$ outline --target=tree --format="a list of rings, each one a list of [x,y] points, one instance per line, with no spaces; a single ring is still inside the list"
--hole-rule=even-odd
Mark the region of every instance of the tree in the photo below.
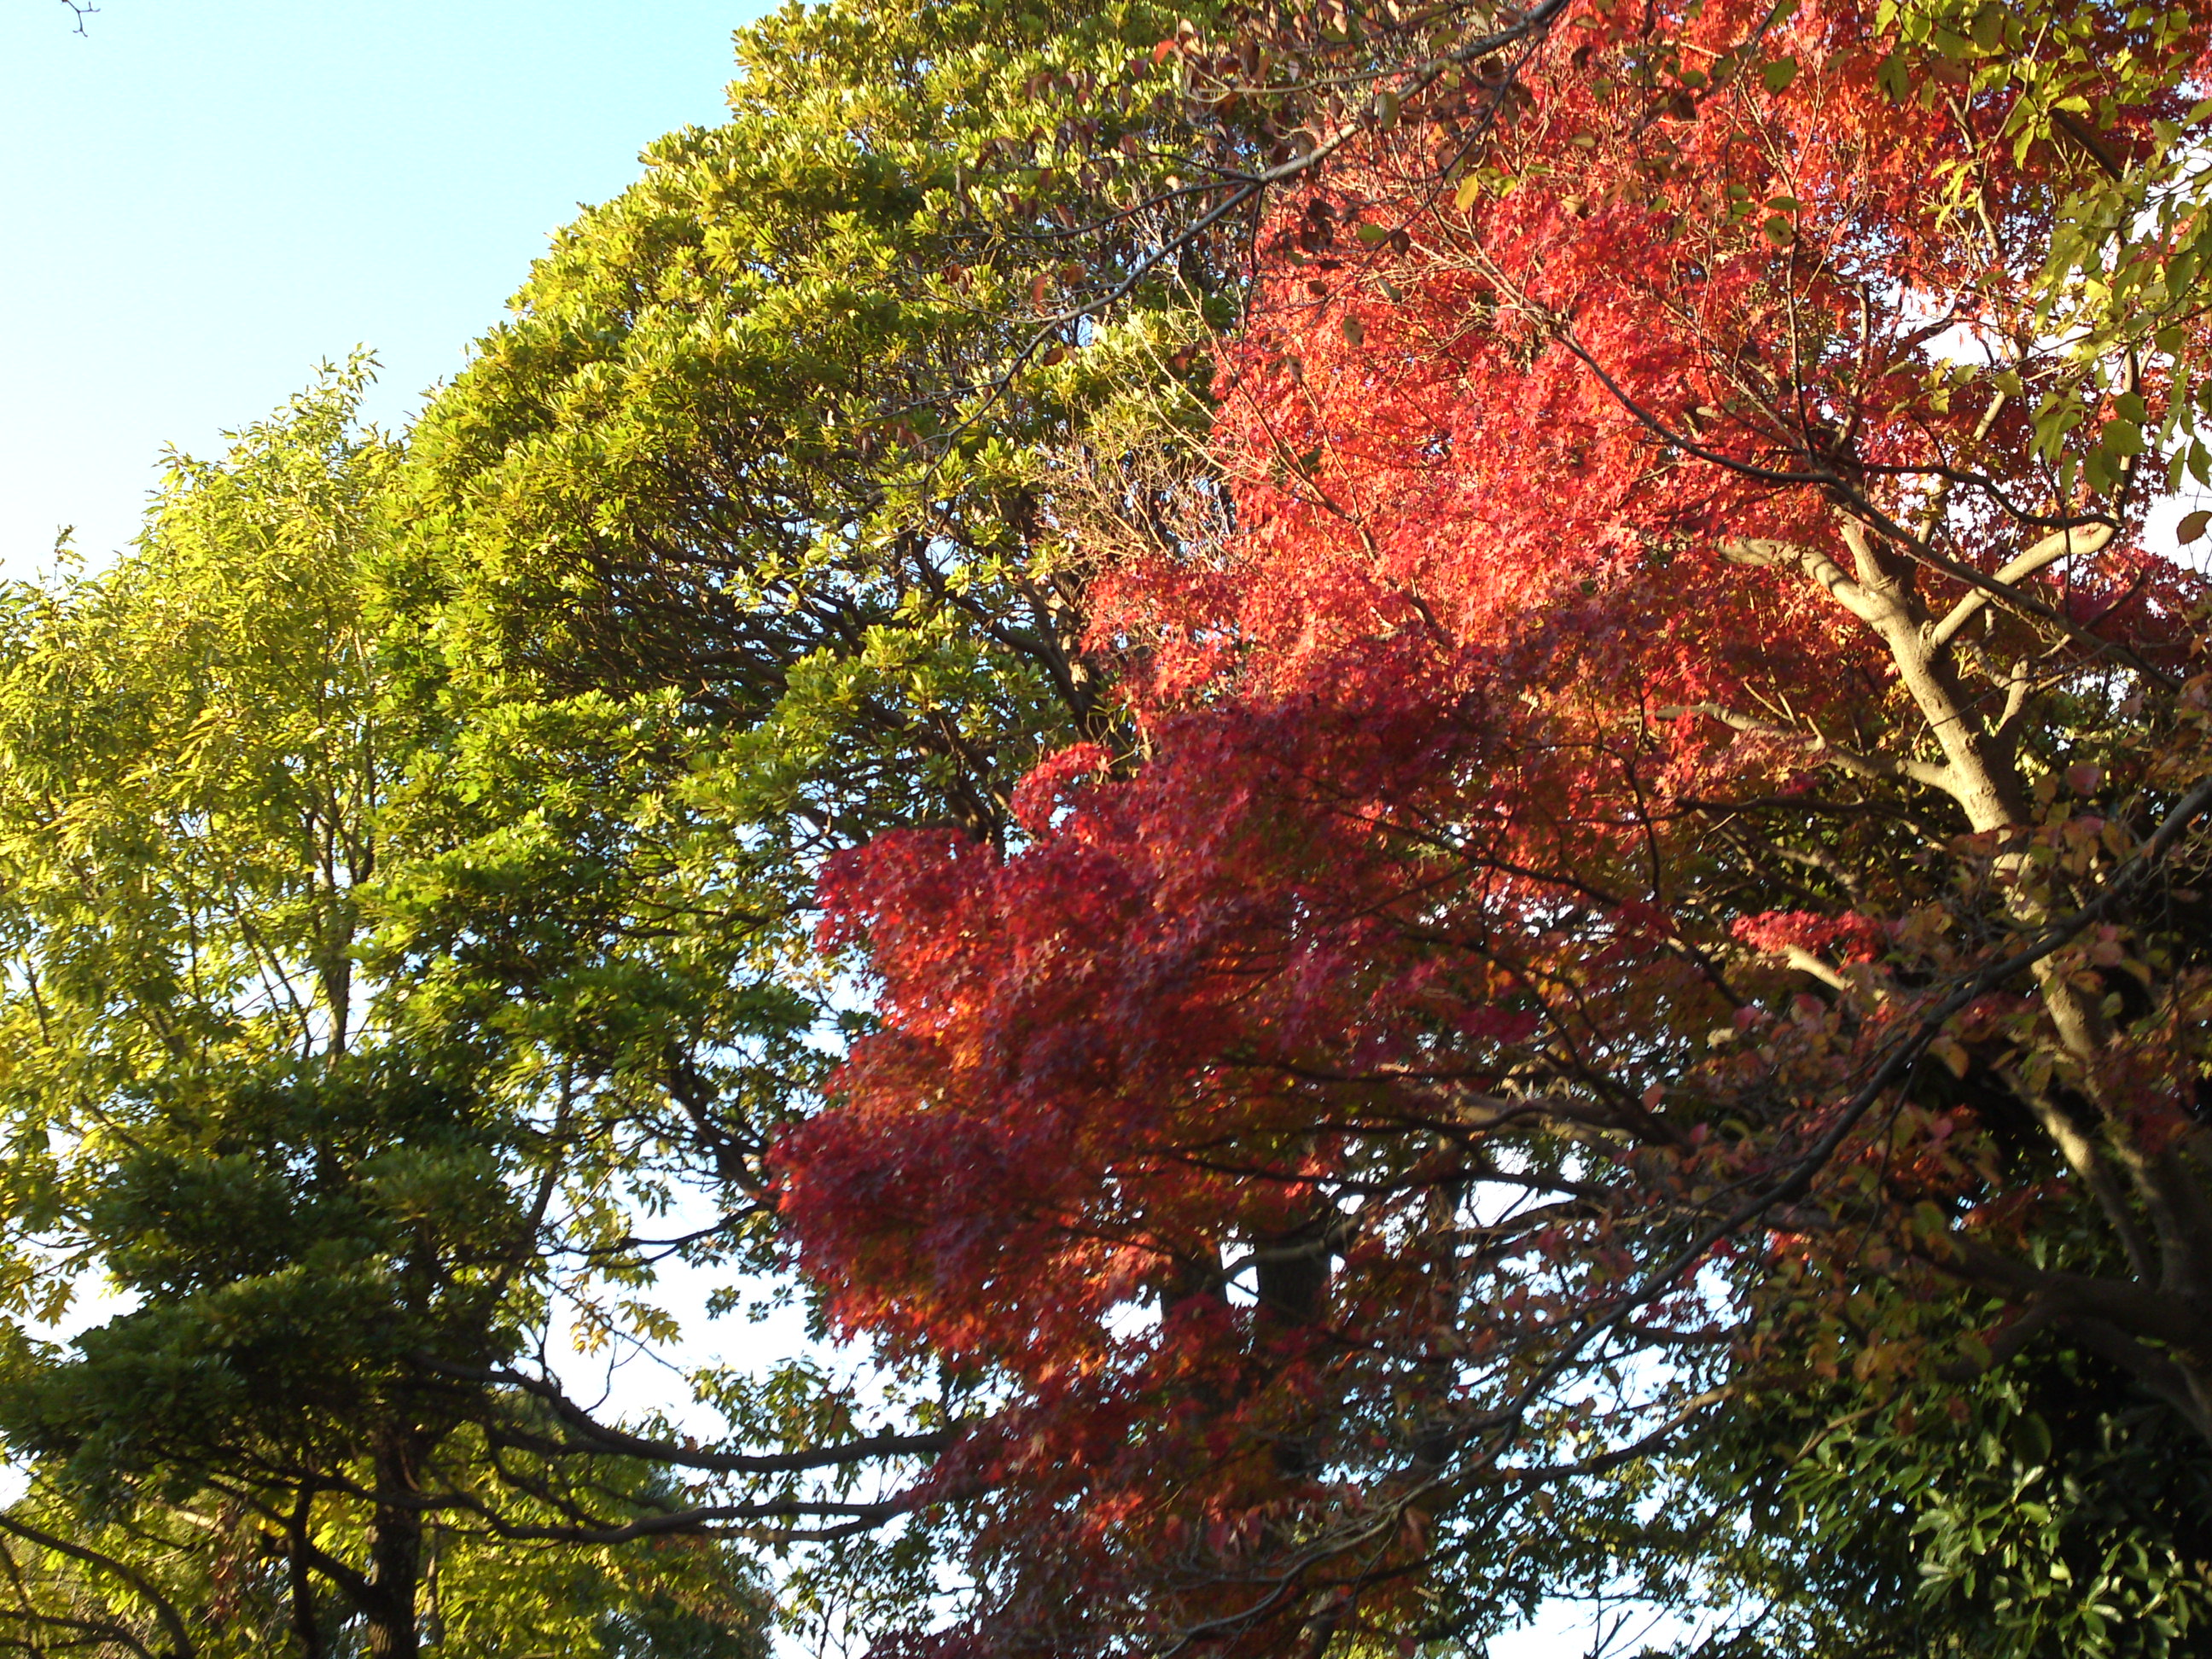
[[[312,1632],[301,1630],[285,1541],[222,1493],[197,1493],[90,1518],[66,1496],[46,1488],[0,1515],[0,1559],[9,1590],[0,1618],[16,1651],[228,1656],[293,1649],[351,1655],[362,1651],[358,1620],[342,1605],[318,1607]],[[604,1659],[758,1659],[766,1651],[767,1607],[755,1575],[732,1545],[684,1539],[641,1546],[518,1550],[434,1528],[422,1601],[426,1643],[443,1652],[497,1659],[532,1653],[604,1655]],[[358,1545],[358,1513],[320,1528],[326,1546],[344,1553]]]
[[[563,233],[498,330],[410,436],[406,556],[393,566],[395,672],[423,679],[465,786],[424,788],[400,809],[432,852],[385,888],[377,945],[410,991],[410,1029],[460,1042],[482,1031],[518,1032],[573,1063],[665,1196],[704,1190],[718,1208],[660,1246],[769,1277],[783,1265],[765,1153],[779,1127],[811,1109],[839,1032],[841,989],[811,948],[822,860],[890,824],[951,821],[987,839],[1007,834],[1009,792],[1039,752],[1115,724],[1082,638],[1087,575],[1073,539],[1083,523],[1112,520],[1171,539],[1182,517],[1206,510],[1204,342],[1236,312],[1235,270],[1206,246],[1165,236],[1174,210],[1117,191],[1176,165],[1182,125],[1151,48],[1176,20],[1147,6],[1111,6],[1074,21],[1004,7],[865,4],[788,11],[741,35],[731,122],[656,145],[641,184]],[[710,1382],[735,1420],[799,1450],[848,1434],[854,1407],[784,1370]],[[947,1428],[926,1376],[902,1449],[933,1450]],[[656,1315],[642,1292],[603,1304],[618,1337],[652,1340]],[[914,1567],[912,1553],[855,1566],[874,1597]],[[1121,292],[1094,308],[1060,297],[1110,275]],[[1117,158],[1112,178],[1075,159],[1092,143]]]
[[[426,517],[426,577],[469,650],[549,691],[674,692],[703,732],[759,732],[728,763],[763,773],[759,821],[809,849],[846,842],[881,823],[938,817],[989,836],[1005,823],[1006,793],[1041,739],[1103,729],[1097,688],[1079,649],[1081,599],[1052,494],[1055,456],[1081,446],[1203,341],[1210,272],[1191,264],[1142,279],[1119,308],[1037,349],[1020,327],[1029,300],[1098,274],[1066,263],[1079,249],[1099,267],[1139,256],[1066,228],[1108,214],[1127,244],[1148,240],[1091,188],[1055,176],[1052,143],[1071,167],[1082,142],[1143,149],[1162,122],[1131,52],[1172,24],[1139,7],[1112,7],[1066,30],[1033,15],[985,5],[796,8],[741,34],[731,121],[656,145],[641,183],[567,229],[455,387],[434,403],[412,441]]]
[[[890,824],[949,821],[989,839],[1006,833],[1010,789],[1040,751],[1114,725],[1082,637],[1085,574],[1068,538],[1085,514],[1169,516],[1178,480],[1152,455],[1204,430],[1198,348],[1236,303],[1204,259],[1138,270],[1155,232],[1115,210],[1075,160],[1080,143],[1143,150],[1167,131],[1146,48],[1173,20],[1140,6],[1105,8],[1075,26],[1002,7],[853,4],[782,13],[741,35],[731,121],[656,145],[642,182],[562,233],[514,307],[411,434],[407,489],[415,528],[399,609],[481,789],[439,801],[451,857],[423,866],[384,936],[418,979],[446,986],[453,1029],[517,1018],[516,999],[588,1066],[625,1079],[629,1107],[721,1183],[740,1244],[765,1224],[764,1148],[819,1079],[808,1028],[830,1024],[809,938],[821,859]],[[1118,262],[1133,280],[1119,303],[1037,340],[1024,319],[1048,295]],[[620,791],[601,787],[608,765],[629,769]],[[1124,457],[1142,476],[1099,482]]]
[[[2203,34],[2185,9],[1710,6],[1563,9],[1501,62],[1471,61],[1310,147],[1331,158],[1271,210],[1254,325],[1219,368],[1236,532],[1212,559],[1126,553],[1092,585],[1092,645],[1128,665],[1143,755],[1077,745],[1030,773],[1006,852],[940,830],[890,835],[831,871],[836,935],[878,977],[884,1031],[857,1044],[835,1106],[783,1140],[784,1214],[844,1328],[961,1370],[1005,1407],[939,1473],[990,1490],[976,1537],[979,1650],[1307,1651],[1478,1635],[1620,1549],[1643,1550],[1657,1595],[1756,1595],[1778,1642],[1800,1615],[1874,1642],[1977,1630],[2013,1652],[2112,1644],[2172,1640],[2204,1618],[2186,1505],[2112,1473],[2158,1447],[2185,1493],[2204,1469],[2212,1354],[2193,1298],[2207,1279],[2206,747],[2202,583],[2145,541],[2151,490],[2203,479]],[[1997,1469],[1928,1418],[1983,1413],[2022,1445],[2069,1414],[2021,1400],[2025,1376],[2085,1376],[2049,1534],[2120,1514],[2153,1546],[2072,1586],[2031,1536],[2014,1582],[1980,1587],[1964,1571]],[[1854,1565],[1933,1563],[1931,1602],[1810,1605],[1723,1536],[1747,1498],[1815,1512]],[[1854,1422],[1937,1472],[1940,1489],[1847,1524],[1881,1471],[1851,1460]]]
[[[727,1554],[606,1551],[710,1531],[851,1548],[879,1595],[933,1596],[932,1541],[969,1542],[975,1648],[1340,1651],[1480,1635],[1625,1557],[1653,1598],[1742,1608],[1733,1644],[2033,1650],[2187,1638],[2202,1618],[2203,1174],[2191,1094],[2204,1072],[2202,594],[2141,529],[2155,470],[2202,481],[2203,39],[2187,15],[2089,7],[1622,7],[1108,9],[1071,21],[981,5],[794,9],[745,36],[732,123],[657,146],[647,180],[570,231],[401,458],[350,428],[340,385],[176,480],[139,555],[107,576],[18,594],[0,687],[15,1311],[51,1311],[56,1264],[108,1271],[137,1300],[67,1350],[13,1345],[0,1422],[50,1482],[15,1519],[21,1628],[148,1646],[234,1592],[257,1641],[280,1606],[301,1647],[415,1650],[443,1571],[563,1605],[567,1641],[621,1649]],[[556,1297],[611,1341],[665,1335],[649,1279],[662,1252],[775,1270],[798,1249],[823,1318],[879,1341],[895,1428],[803,1368],[699,1380],[732,1422],[719,1446],[592,1420],[544,1363]],[[878,976],[879,1015],[818,1116],[823,1079],[851,967]],[[640,1236],[702,1188],[720,1208],[686,1237]],[[807,950],[823,876],[843,963]],[[1745,1526],[1802,1516],[1820,1561]],[[1998,1535],[2025,1565],[1993,1579],[1970,1559]]]
[[[610,1341],[667,1335],[647,1286],[665,1252],[773,1263],[762,1155],[819,1075],[824,987],[805,945],[819,857],[884,823],[947,817],[998,834],[1012,781],[1042,747],[1111,720],[1080,652],[1083,572],[1060,556],[1082,512],[1156,518],[1158,471],[1103,488],[1079,457],[1202,428],[1194,348],[1235,306],[1202,258],[1117,215],[1082,246],[1127,272],[1121,301],[1038,334],[1029,314],[1074,276],[1068,226],[1099,211],[1098,185],[1039,164],[1082,137],[1133,142],[1121,173],[1160,168],[1159,16],[1114,8],[1072,29],[996,8],[851,8],[786,15],[748,35],[732,124],[659,146],[647,182],[564,236],[501,331],[398,452],[346,434],[343,387],[252,433],[227,464],[181,472],[143,554],[108,577],[20,595],[12,662],[18,1026],[40,1031],[15,1104],[26,1138],[21,1283],[45,1286],[50,1257],[115,1272],[142,1302],[67,1353],[27,1348],[9,1389],[15,1442],[118,1504],[209,1481],[290,1540],[302,1644],[331,1589],[395,1652],[416,1640],[425,1549],[459,1529],[557,1542],[732,1525],[781,1540],[900,1516],[896,1491],[855,1491],[860,1466],[936,1450],[943,1425],[857,1440],[850,1403],[793,1370],[707,1382],[758,1455],[686,1447],[592,1422],[526,1354],[557,1290]],[[691,1240],[642,1239],[643,1218],[703,1184],[725,1202],[718,1224]],[[646,1499],[597,1472],[610,1457],[662,1462],[702,1484]],[[55,829],[82,818],[109,837],[80,851]],[[365,1491],[376,1518],[332,1544]],[[80,1131],[82,1113],[112,1116],[119,1139]],[[64,1020],[40,1025],[58,973]],[[1064,92],[1098,106],[1072,125]]]
[[[369,1654],[417,1652],[426,1585],[497,1577],[483,1558],[500,1540],[609,1545],[750,1515],[656,1474],[648,1444],[586,1440],[496,1371],[542,1340],[562,1279],[583,1296],[647,1280],[620,1183],[634,1160],[576,1069],[512,1027],[459,1033],[421,1019],[370,945],[380,890],[441,850],[396,804],[450,775],[451,732],[380,651],[377,582],[396,449],[352,422],[367,369],[356,362],[242,434],[221,463],[177,462],[137,548],[106,573],[11,590],[0,661],[0,826],[9,1237],[0,1431],[39,1477],[38,1501],[0,1528],[111,1598],[86,1638],[188,1651],[187,1626],[219,1637],[262,1557],[278,1562],[290,1628],[310,1656],[356,1620]],[[119,1305],[64,1347],[37,1337],[90,1273]],[[652,1575],[617,1594],[605,1559],[584,1561],[577,1594],[613,1616],[651,1612]],[[38,1581],[19,1580],[23,1639],[47,1647],[70,1629]],[[197,1530],[203,1548],[185,1602],[170,1557]],[[65,1499],[89,1518],[65,1528]]]

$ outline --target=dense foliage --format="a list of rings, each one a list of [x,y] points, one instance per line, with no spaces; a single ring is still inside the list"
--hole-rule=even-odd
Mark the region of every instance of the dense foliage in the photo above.
[[[1130,778],[1097,745],[1065,750],[1024,784],[1028,844],[1007,855],[933,831],[884,837],[836,872],[834,937],[866,952],[889,1030],[858,1045],[835,1106],[787,1141],[788,1216],[849,1325],[988,1375],[1011,1401],[953,1465],[994,1495],[976,1539],[985,1650],[1066,1651],[1203,1642],[1242,1653],[1478,1635],[1522,1600],[1622,1559],[1664,1601],[1719,1601],[1744,1644],[1968,1638],[1977,1651],[2156,1650],[2203,1627],[2205,1561],[2190,1514],[2212,1425],[2196,1294],[2212,1268],[2204,1157],[2207,703],[2202,583],[2144,541],[2145,501],[2206,463],[2195,430],[2203,348],[2197,23],[2183,11],[1928,14],[1707,5],[1577,9],[1524,52],[1482,120],[1380,118],[1269,210],[1258,305],[1218,380],[1235,532],[1205,560],[1131,551],[1094,585],[1097,636],[1123,651],[1147,753]],[[2063,1460],[2015,1453],[2061,1413],[2021,1402],[1999,1366],[2028,1347],[2093,1376]],[[1828,1582],[1713,1550],[1746,1503],[1813,1516]],[[1990,1455],[1936,1429],[1956,1409],[2018,1425]],[[2178,1496],[2127,1475],[2129,1456],[2176,1463]],[[1916,1471],[1879,1523],[1877,1471]]]
[[[40,1546],[66,1498],[101,1522],[73,1565],[130,1587],[100,1624],[158,1629],[182,1652],[171,1559],[200,1527],[221,1548],[196,1566],[210,1638],[268,1639],[240,1608],[269,1598],[313,1653],[355,1618],[371,1653],[413,1653],[425,1595],[484,1577],[483,1541],[564,1517],[563,1450],[541,1422],[474,1378],[526,1346],[553,1296],[641,1272],[602,1185],[625,1155],[612,1120],[582,1110],[572,1071],[516,1031],[426,1030],[369,939],[376,886],[439,850],[397,805],[436,767],[438,722],[412,717],[376,649],[373,560],[397,449],[351,423],[359,368],[328,379],[214,463],[179,462],[137,550],[109,571],[13,593],[0,686],[9,962],[5,992],[11,1306],[51,1319],[88,1273],[111,1314],[64,1347],[11,1331],[0,1425],[36,1470],[31,1511],[0,1527]],[[580,1479],[625,1519],[686,1507],[658,1470],[590,1468]],[[570,1602],[582,1623],[642,1611],[653,1592],[580,1565]],[[15,1615],[34,1645],[70,1628],[33,1572]],[[757,1626],[746,1581],[711,1594]],[[446,1625],[460,1632],[522,1616],[487,1607]]]
[[[2189,10],[2029,0],[1091,8],[844,0],[742,31],[729,122],[656,144],[635,188],[562,231],[500,325],[404,438],[357,428],[358,363],[171,477],[129,555],[8,591],[0,652],[1,1431],[28,1485],[0,1517],[0,1640],[32,1652],[754,1655],[774,1610],[794,1635],[894,1653],[1470,1653],[1547,1602],[1586,1601],[1620,1642],[1724,1655],[2186,1653],[2212,1621],[2212,1134],[2209,601],[2171,497],[2208,485],[2206,28]],[[856,1376],[811,1352],[691,1370],[684,1421],[580,1404],[562,1351],[683,1352],[655,1276],[672,1259],[866,1362]]]
[[[823,856],[890,826],[938,821],[994,842],[1007,833],[1011,792],[1040,751],[1119,729],[1087,651],[1084,556],[1070,526],[1126,503],[1100,483],[1101,469],[1125,464],[1139,495],[1168,500],[1202,416],[1195,346],[1232,311],[1223,275],[1192,250],[1157,272],[1139,270],[1162,229],[1117,216],[1104,183],[1019,164],[1042,144],[1111,143],[1131,172],[1164,137],[1129,59],[1172,23],[1139,6],[1102,8],[1080,22],[982,4],[793,9],[743,35],[730,122],[662,140],[635,188],[563,231],[500,327],[410,434],[400,629],[483,784],[450,831],[466,853],[424,869],[391,937],[423,974],[450,984],[457,1030],[512,1017],[519,996],[586,1062],[622,1080],[635,1114],[659,1114],[745,1201],[763,1202],[765,1147],[809,1082],[810,1054],[792,1041],[830,1007],[810,945],[812,890]],[[1045,328],[1034,316],[1073,275],[1066,221],[1103,222],[1111,231],[1075,245],[1130,277],[1115,304]],[[1070,123],[1061,100],[1072,88],[1111,98],[1114,118]]]

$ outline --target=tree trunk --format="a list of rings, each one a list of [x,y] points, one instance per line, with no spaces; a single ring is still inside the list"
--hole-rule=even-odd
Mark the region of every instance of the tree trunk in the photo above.
[[[370,1659],[418,1659],[420,1644],[416,1604],[422,1568],[422,1530],[421,1510],[413,1501],[416,1495],[414,1446],[404,1431],[393,1431],[382,1438],[375,1454],[376,1500],[369,1547],[369,1594],[363,1605]]]
[[[287,1558],[293,1626],[301,1645],[301,1659],[323,1659],[324,1650],[309,1561],[309,1547],[312,1496],[304,1492],[296,1504],[290,1519]]]
[[[2145,1142],[2134,1127],[2128,1101],[2105,1098],[2086,1077],[2078,1086],[2097,1121],[2081,1123],[2051,1090],[2036,1090],[2027,1101],[2063,1158],[2102,1212],[2129,1260],[2133,1279],[2106,1281],[2099,1297],[2084,1297],[2081,1281],[1963,1249],[1972,1276],[2068,1328],[2078,1341],[2126,1370],[2212,1442],[2212,1319],[2205,1312],[2212,1275],[2212,1193],[2173,1148]],[[1862,525],[1844,518],[1840,532],[1854,563],[1856,580],[1817,549],[1801,556],[1805,573],[1880,636],[1945,761],[1939,768],[1893,756],[1893,772],[1950,793],[1975,831],[2002,838],[1995,866],[2001,879],[2026,873],[2030,855],[2021,842],[2037,823],[2009,728],[2027,693],[2027,669],[2015,665],[2002,713],[1978,706],[1963,683],[1949,643],[1955,629],[1930,617],[1916,588],[1911,565]],[[2059,962],[2046,955],[2030,971],[2062,1050],[2087,1073],[2112,1039],[2099,994],[2075,983]],[[2048,902],[2011,883],[2005,905],[2014,922],[2030,933],[2049,921]],[[2045,540],[2017,564],[2021,570],[2041,568],[2078,543],[2071,530]],[[2093,551],[2109,538],[2077,538]]]

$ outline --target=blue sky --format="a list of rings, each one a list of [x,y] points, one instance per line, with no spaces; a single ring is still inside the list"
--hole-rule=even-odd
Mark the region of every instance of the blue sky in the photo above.
[[[468,343],[495,319],[553,228],[634,179],[639,149],[667,130],[718,119],[732,66],[730,32],[763,9],[753,0],[102,0],[81,37],[59,0],[0,0],[0,570],[22,575],[46,562],[59,525],[75,524],[79,548],[95,562],[131,536],[164,445],[211,453],[222,431],[264,414],[307,379],[314,363],[367,343],[385,365],[374,414],[394,422],[418,405],[422,389],[458,368]]]

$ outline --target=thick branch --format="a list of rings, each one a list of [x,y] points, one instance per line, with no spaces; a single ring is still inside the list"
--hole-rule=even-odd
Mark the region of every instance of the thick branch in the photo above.
[[[2027,552],[1994,572],[1993,581],[2009,586],[2071,555],[2088,556],[2102,550],[2113,538],[2113,526],[2100,524],[2061,530],[2037,542]],[[1927,635],[1930,645],[1940,647],[1948,642],[1969,620],[1991,602],[1988,591],[1977,588],[1961,598]]]

